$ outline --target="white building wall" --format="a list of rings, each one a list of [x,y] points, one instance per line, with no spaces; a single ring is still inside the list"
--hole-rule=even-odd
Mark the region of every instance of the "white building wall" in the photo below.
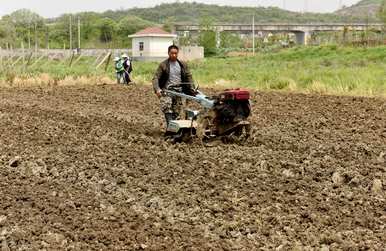
[[[132,39],[132,57],[137,60],[158,61],[168,58],[168,47],[173,44],[174,38],[168,37],[136,37]],[[140,51],[140,45],[139,47],[140,42],[144,42],[144,47],[143,51]]]
[[[202,59],[204,58],[204,48],[200,46],[182,46],[184,47],[180,47],[179,56],[180,59],[184,61],[189,61],[193,60]]]
[[[150,51],[151,57],[162,57],[167,58],[168,56],[168,47],[173,44],[173,38],[155,37],[150,37],[149,42],[150,40]]]
[[[132,41],[132,56],[134,57],[138,57],[139,55],[138,42],[139,44],[139,38],[133,38]]]
[[[140,37],[138,38],[133,38],[132,43],[132,56],[136,58],[137,57],[149,57],[151,54],[150,47],[151,49],[150,42],[150,38],[148,37]],[[144,44],[144,46],[143,51],[140,51],[140,43],[143,42]]]

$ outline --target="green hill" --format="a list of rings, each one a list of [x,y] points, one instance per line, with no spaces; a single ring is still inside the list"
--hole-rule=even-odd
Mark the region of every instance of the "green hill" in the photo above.
[[[198,23],[202,17],[211,17],[215,23],[250,23],[253,15],[255,15],[255,20],[258,22],[294,22],[298,23],[321,22],[343,22],[358,21],[361,19],[353,16],[348,17],[332,14],[306,13],[293,12],[274,7],[270,7],[266,8],[262,7],[244,7],[222,6],[197,3],[177,2],[179,3],[164,4],[158,5],[152,8],[135,8],[126,10],[114,11],[109,11],[102,14],[114,18],[119,18],[125,15],[135,15],[144,19],[157,23],[161,23],[173,21],[180,23]]]
[[[382,2],[382,0],[363,0],[358,3],[354,5],[356,6],[367,5],[372,4],[376,4],[380,5]]]
[[[360,19],[366,19],[373,20],[377,19],[377,11],[378,13],[380,7],[383,0],[363,0],[354,5],[349,7],[345,7],[335,12],[338,16],[339,15],[347,17],[356,17]]]
[[[198,3],[179,2],[166,4],[161,4],[151,8],[135,8],[124,10],[112,10],[101,13],[87,12],[72,14],[65,14],[57,18],[45,19],[29,10],[23,9],[4,16],[0,20],[0,47],[5,48],[9,46],[16,48],[23,46],[33,47],[35,43],[40,48],[69,48],[69,35],[70,17],[72,17],[72,37],[77,38],[77,19],[80,18],[81,24],[81,43],[83,48],[107,48],[130,47],[130,41],[126,36],[148,26],[162,26],[169,28],[176,23],[188,23],[199,24],[201,20],[210,18],[212,23],[250,23],[255,15],[255,21],[261,23],[300,23],[353,22],[376,21],[375,14],[379,8],[381,0],[364,0],[354,6],[340,10],[336,13],[325,14],[317,13],[305,13],[293,12],[274,7],[244,7],[222,6]],[[372,15],[368,18],[366,13],[371,10]],[[76,42],[74,38],[72,48],[76,48]],[[360,10],[361,15],[355,13]]]

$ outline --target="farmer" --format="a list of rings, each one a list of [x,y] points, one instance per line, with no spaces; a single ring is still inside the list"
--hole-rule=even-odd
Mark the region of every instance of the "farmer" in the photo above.
[[[160,105],[161,109],[165,116],[166,124],[167,128],[169,121],[173,120],[178,119],[181,114],[182,103],[182,99],[180,97],[170,96],[166,94],[163,90],[172,88],[173,91],[181,92],[190,95],[194,95],[195,91],[194,90],[192,75],[186,63],[178,59],[179,48],[175,45],[171,45],[168,49],[168,53],[169,57],[164,61],[160,64],[153,78],[153,85],[154,91],[157,96],[160,100]]]
[[[123,61],[120,57],[115,57],[114,60],[115,69],[116,73],[117,83],[120,84],[122,83],[122,80],[124,76],[124,72]]]
[[[132,63],[130,59],[127,54],[123,54],[122,57],[123,61],[124,73],[124,84],[126,84],[126,85],[132,82],[130,75],[133,69],[132,68]]]

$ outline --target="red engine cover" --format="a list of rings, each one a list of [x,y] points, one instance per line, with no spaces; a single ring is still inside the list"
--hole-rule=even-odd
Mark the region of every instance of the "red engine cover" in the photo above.
[[[249,91],[242,89],[239,88],[235,89],[228,89],[224,91],[224,92],[220,94],[220,99],[223,100],[248,100],[250,99],[250,95]]]

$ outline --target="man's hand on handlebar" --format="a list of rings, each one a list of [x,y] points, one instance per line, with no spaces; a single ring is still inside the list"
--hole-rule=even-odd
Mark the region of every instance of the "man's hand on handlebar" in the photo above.
[[[157,92],[156,90],[156,94],[158,98],[161,98],[162,94],[162,90],[158,90]]]

